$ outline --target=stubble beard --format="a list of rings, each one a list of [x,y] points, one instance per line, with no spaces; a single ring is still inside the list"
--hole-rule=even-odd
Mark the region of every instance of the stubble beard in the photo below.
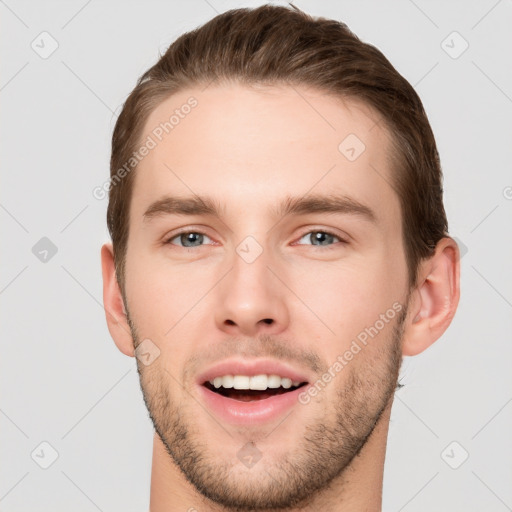
[[[177,406],[178,402],[169,391],[178,387],[174,379],[166,369],[156,364],[146,367],[137,360],[137,366],[144,400],[155,429],[173,462],[203,497],[220,506],[220,509],[234,512],[274,510],[287,510],[306,506],[335,480],[342,476],[368,440],[394,396],[402,360],[402,338],[407,306],[398,313],[391,334],[391,340],[371,340],[380,346],[355,370],[356,365],[349,364],[341,371],[349,376],[339,380],[340,384],[333,402],[317,409],[324,411],[324,415],[304,426],[304,435],[300,445],[278,459],[265,460],[265,455],[248,473],[239,460],[223,461],[214,455],[205,432],[198,432],[188,406]],[[136,327],[129,319],[135,346],[140,343]],[[187,404],[196,404],[191,398]],[[191,397],[185,390],[184,397]],[[336,385],[335,378],[330,385]]]

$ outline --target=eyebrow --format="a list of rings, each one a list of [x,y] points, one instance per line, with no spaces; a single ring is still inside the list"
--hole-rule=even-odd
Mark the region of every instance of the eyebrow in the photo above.
[[[372,223],[377,223],[377,217],[375,213],[369,206],[365,205],[353,198],[343,195],[332,194],[324,195],[313,195],[309,194],[301,197],[286,197],[277,208],[271,208],[270,213],[277,218],[294,215],[298,216],[315,213],[323,213],[346,214],[358,216]],[[143,221],[149,221],[156,217],[171,215],[210,216],[220,218],[224,210],[219,203],[209,196],[196,196],[166,196],[152,203],[143,214]]]

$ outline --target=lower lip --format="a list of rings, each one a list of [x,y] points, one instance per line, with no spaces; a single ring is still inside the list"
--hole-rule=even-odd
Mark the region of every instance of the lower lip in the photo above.
[[[298,398],[299,394],[307,387],[303,386],[295,390],[270,397],[265,399],[246,402],[226,397],[212,391],[200,384],[200,392],[207,407],[217,416],[227,423],[238,425],[243,425],[262,424],[278,418],[295,405],[299,405]]]

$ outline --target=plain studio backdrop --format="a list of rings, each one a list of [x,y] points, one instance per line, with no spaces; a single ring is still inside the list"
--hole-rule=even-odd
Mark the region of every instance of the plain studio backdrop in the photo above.
[[[177,36],[232,8],[263,3],[220,0],[166,1],[46,1],[8,0],[0,2],[1,44],[0,75],[2,175],[0,213],[3,256],[0,278],[2,342],[0,362],[1,398],[0,509],[5,512],[34,511],[148,511],[153,428],[142,400],[134,359],[121,355],[110,338],[102,305],[100,247],[108,238],[105,221],[107,199],[96,199],[92,190],[108,181],[111,133],[120,107],[137,80]],[[435,134],[444,172],[445,200],[450,229],[461,245],[461,302],[454,321],[444,336],[418,357],[406,357],[401,371],[404,387],[395,394],[384,475],[383,511],[475,511],[500,512],[512,509],[512,270],[512,143],[511,1],[297,1],[296,5],[309,14],[343,20],[360,38],[377,46],[420,94]]]

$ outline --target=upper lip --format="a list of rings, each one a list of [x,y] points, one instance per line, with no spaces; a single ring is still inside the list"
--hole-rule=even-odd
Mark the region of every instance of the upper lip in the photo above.
[[[216,377],[228,375],[235,375],[254,376],[263,374],[270,375],[278,375],[283,378],[288,378],[294,381],[309,382],[308,376],[303,372],[283,362],[270,359],[255,359],[251,360],[245,359],[228,359],[215,364],[211,366],[197,376],[197,382],[200,386]]]

